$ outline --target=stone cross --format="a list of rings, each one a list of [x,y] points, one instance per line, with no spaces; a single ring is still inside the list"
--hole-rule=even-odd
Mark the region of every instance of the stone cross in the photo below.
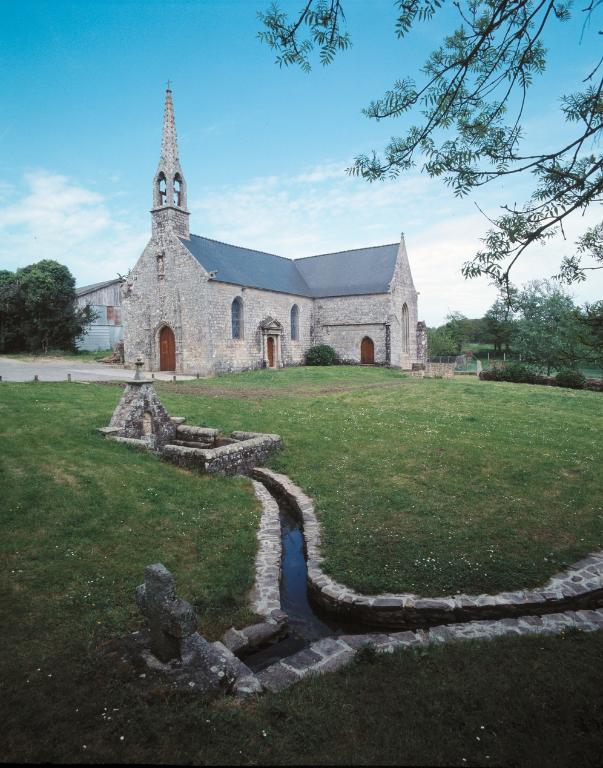
[[[153,564],[145,568],[145,582],[136,588],[136,602],[140,611],[148,619],[151,635],[151,652],[161,661],[166,663],[172,660],[181,660],[183,640],[193,634],[197,629],[197,619],[193,607],[187,602],[176,596],[174,579],[171,573],[161,564]]]

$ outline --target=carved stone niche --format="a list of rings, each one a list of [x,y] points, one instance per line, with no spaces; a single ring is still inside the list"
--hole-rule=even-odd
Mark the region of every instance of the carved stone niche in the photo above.
[[[260,323],[260,328],[262,344],[262,361],[263,367],[276,368],[282,367],[282,345],[281,341],[283,333],[283,326],[279,321],[271,317],[268,317]]]

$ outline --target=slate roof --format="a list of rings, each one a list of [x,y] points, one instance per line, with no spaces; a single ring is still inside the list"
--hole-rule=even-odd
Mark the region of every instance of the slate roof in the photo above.
[[[383,293],[387,292],[393,276],[399,243],[369,247],[297,259],[294,263],[310,288],[312,298],[340,296]]]
[[[214,279],[218,281],[314,298],[333,296],[356,295],[387,292],[393,273],[399,244],[390,244],[314,256],[293,260],[267,253],[225,243],[192,234],[189,240],[180,237],[181,242],[199,263],[209,272],[216,272]]]

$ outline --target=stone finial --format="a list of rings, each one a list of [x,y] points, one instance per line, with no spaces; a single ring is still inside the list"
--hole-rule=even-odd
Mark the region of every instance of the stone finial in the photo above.
[[[156,658],[165,663],[182,658],[182,641],[197,631],[198,624],[196,615],[192,606],[176,596],[174,578],[164,565],[158,563],[145,567],[145,583],[136,587],[136,602],[139,609],[148,621],[151,634],[151,651]]]
[[[144,376],[143,375],[144,360],[139,356],[138,356],[135,362],[136,369],[135,371],[134,380],[137,381],[143,380]]]

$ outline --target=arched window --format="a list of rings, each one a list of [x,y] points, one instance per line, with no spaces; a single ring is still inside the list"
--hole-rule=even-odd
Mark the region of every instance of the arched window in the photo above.
[[[167,192],[166,179],[165,175],[162,171],[157,179],[158,191],[158,204],[161,206],[165,205],[167,200]]]
[[[405,302],[402,308],[402,353],[408,354],[410,350],[409,337],[409,313],[408,308]]]
[[[181,207],[182,203],[182,180],[179,174],[174,177],[173,186],[173,204],[178,207]]]
[[[291,309],[291,339],[295,341],[299,340],[299,307],[295,304]]]
[[[241,297],[236,297],[233,301],[231,307],[232,337],[235,339],[241,339],[243,336],[243,303]]]

